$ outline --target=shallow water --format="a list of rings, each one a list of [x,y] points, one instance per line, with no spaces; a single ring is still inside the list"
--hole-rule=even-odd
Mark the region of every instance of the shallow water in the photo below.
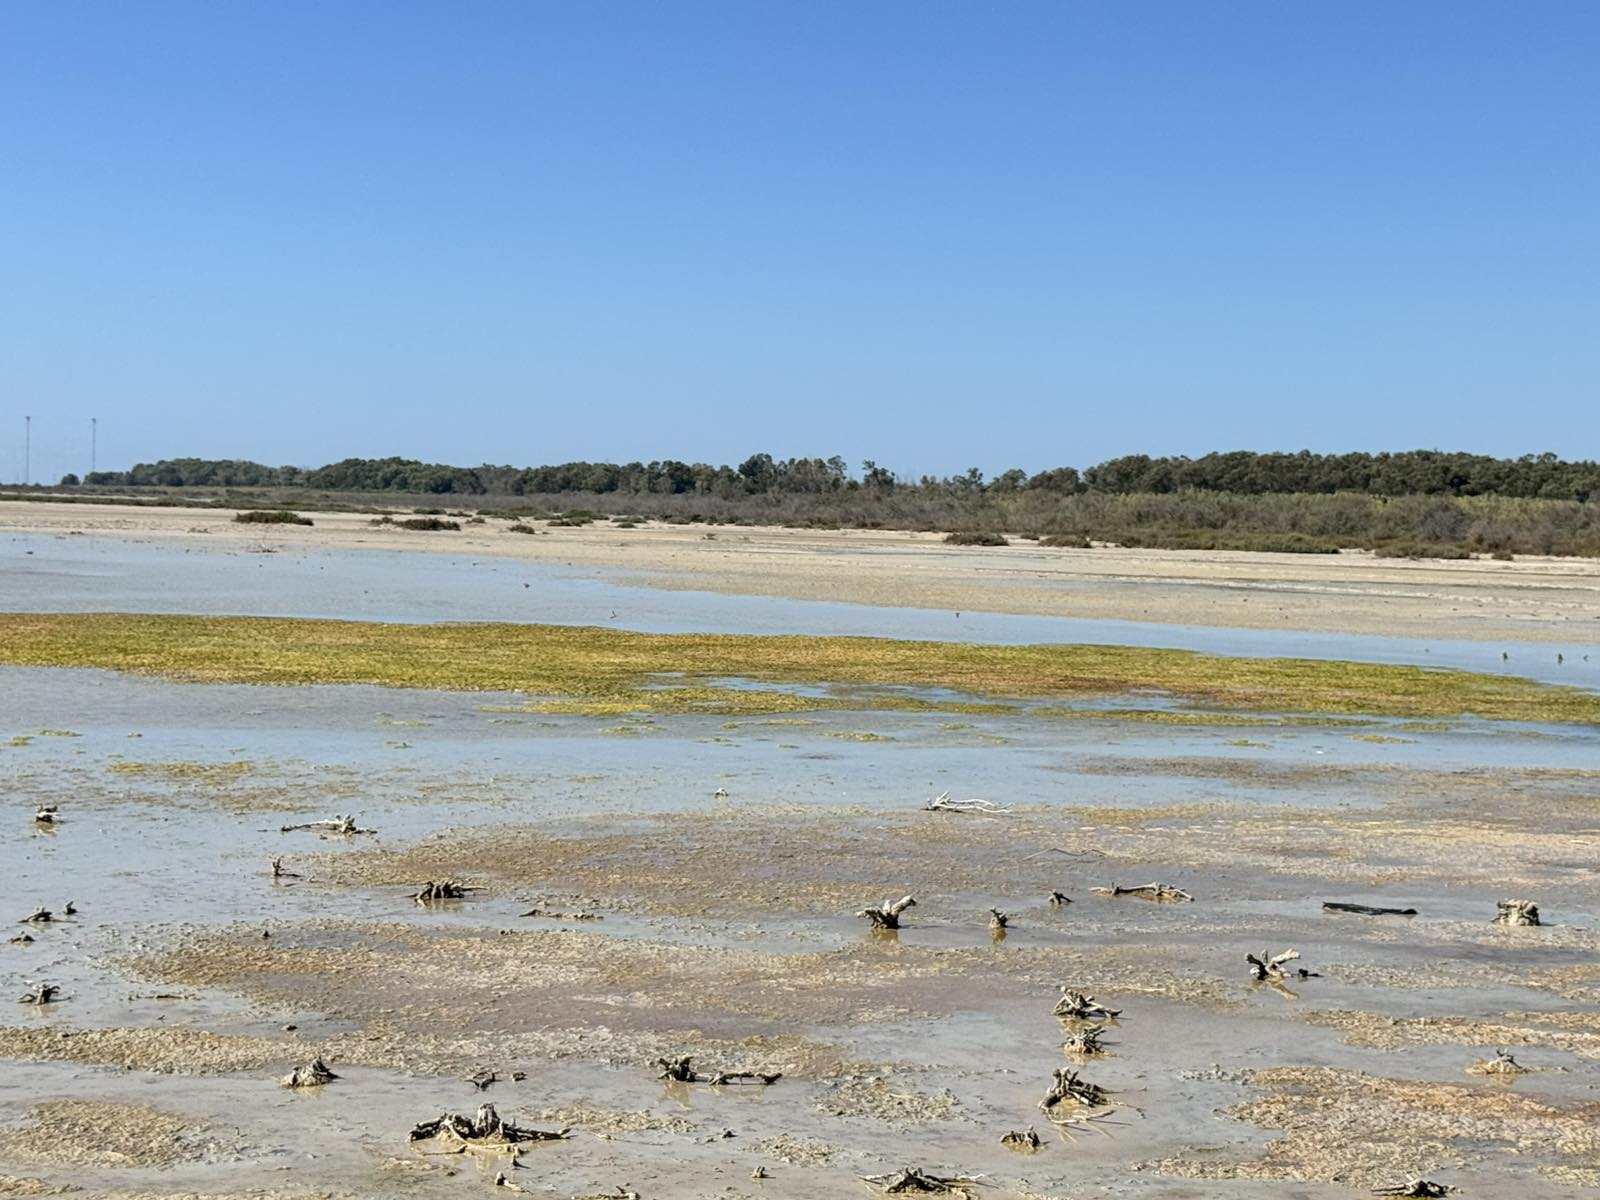
[[[872,606],[656,589],[629,572],[422,553],[339,550],[265,554],[223,552],[107,537],[18,534],[0,539],[0,610],[19,612],[165,612],[413,622],[449,620],[601,625],[648,632],[709,632],[870,636],[1001,644],[1061,643],[1148,646],[1236,656],[1287,656],[1455,668],[1600,689],[1600,642],[1594,637],[1569,646],[1396,638],[1236,629]]]

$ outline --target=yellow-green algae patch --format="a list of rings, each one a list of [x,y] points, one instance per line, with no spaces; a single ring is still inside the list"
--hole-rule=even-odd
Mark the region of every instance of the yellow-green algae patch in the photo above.
[[[633,712],[777,713],[842,707],[937,712],[995,711],[1000,699],[1068,698],[1154,690],[1194,703],[1235,710],[1480,718],[1600,724],[1600,695],[1523,679],[1399,665],[1279,658],[1236,658],[1140,647],[1064,645],[1002,646],[867,638],[635,633],[610,629],[491,623],[404,625],[301,619],[104,614],[0,614],[0,664],[100,668],[159,675],[178,680],[271,684],[362,684],[409,688],[519,691],[534,697],[528,708],[599,715]],[[941,688],[983,698],[971,704],[874,691],[834,699],[710,683],[733,676],[768,684],[836,684],[883,688]],[[683,687],[662,677],[681,676]]]

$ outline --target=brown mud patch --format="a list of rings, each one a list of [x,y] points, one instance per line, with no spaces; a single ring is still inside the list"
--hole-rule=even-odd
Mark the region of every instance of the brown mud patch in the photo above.
[[[213,1129],[202,1120],[145,1106],[88,1101],[53,1101],[34,1104],[28,1111],[28,1125],[0,1132],[0,1158],[19,1165],[83,1167],[87,1168],[166,1167],[240,1155],[245,1147]]]

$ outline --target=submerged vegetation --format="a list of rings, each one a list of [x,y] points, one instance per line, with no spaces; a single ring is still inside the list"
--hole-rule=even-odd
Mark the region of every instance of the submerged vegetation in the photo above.
[[[0,663],[28,666],[105,668],[197,681],[273,684],[367,684],[392,687],[523,692],[526,710],[607,715],[633,712],[788,713],[827,709],[1044,713],[1066,701],[1141,692],[1161,694],[1225,712],[1353,714],[1442,718],[1458,717],[1600,724],[1600,695],[1513,678],[1407,666],[1314,660],[1231,658],[1151,648],[1059,645],[1005,646],[863,638],[640,633],[601,628],[487,623],[408,625],[267,618],[100,614],[0,614]],[[841,696],[800,695],[789,686],[819,684],[858,689]],[[972,700],[932,700],[916,693],[933,687],[958,692]],[[727,684],[742,677],[768,687]]]

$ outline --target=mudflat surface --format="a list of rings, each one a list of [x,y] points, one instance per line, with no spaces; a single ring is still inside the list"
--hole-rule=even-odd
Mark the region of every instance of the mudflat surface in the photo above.
[[[1341,1197],[1422,1175],[1489,1197],[1584,1197],[1600,1184],[1595,1088],[1600,1069],[1600,744],[1592,730],[1443,721],[1241,729],[847,712],[772,718],[549,718],[474,694],[188,685],[88,671],[6,670],[0,787],[10,800],[0,855],[26,942],[0,944],[7,986],[46,980],[63,988],[54,1004],[15,1007],[0,1024],[0,1195],[450,1197],[507,1194],[495,1176],[536,1195],[654,1197],[872,1195],[860,1178],[916,1165],[942,1175],[982,1175],[990,1197]],[[414,1124],[488,1101],[507,1119],[569,1137],[510,1150],[407,1140]],[[772,1085],[663,1082],[657,1059],[683,1055],[699,1070],[782,1073]],[[1057,1067],[1106,1090],[1105,1104],[1038,1107]],[[1051,1015],[1063,985],[1088,992],[1120,1015],[1087,1023]],[[907,893],[917,897],[898,934],[874,933],[855,911]],[[1535,899],[1547,924],[1532,929],[1491,925],[1497,899]],[[319,1054],[340,1078],[305,1092],[280,1088],[278,1077]],[[1158,881],[1186,890],[1187,904],[1100,895],[1090,889]],[[1009,811],[989,816],[926,812],[937,793],[985,797]],[[1243,956],[1292,950],[1290,978],[1254,984]],[[410,893],[447,876],[475,889],[462,899],[422,905]],[[1326,913],[1327,898],[1418,910],[1413,918]],[[369,834],[282,829],[346,812]],[[1068,1038],[1098,1025],[1104,1052],[1071,1054]],[[1025,1155],[1000,1140],[1032,1125],[1043,1146]],[[1504,1048],[1527,1073],[1478,1074]],[[34,806],[54,803],[58,822],[35,824]],[[22,925],[37,903],[55,918]]]
[[[574,528],[527,521],[535,534],[509,533],[510,521],[494,517],[456,532],[419,532],[372,525],[369,514],[316,513],[312,528],[235,525],[231,511],[0,501],[0,532],[113,536],[232,552],[314,553],[347,549],[405,551],[557,565],[573,569],[624,574],[626,582],[646,587],[926,610],[1411,638],[1534,641],[1590,646],[1600,639],[1600,561],[1527,557],[1516,561],[1415,562],[1377,559],[1365,552],[1318,555],[1096,549],[1049,549],[1021,540],[1003,548],[948,548],[937,534],[878,531],[822,531],[651,523],[627,530],[606,521]],[[961,638],[961,627],[953,624],[943,636]]]

